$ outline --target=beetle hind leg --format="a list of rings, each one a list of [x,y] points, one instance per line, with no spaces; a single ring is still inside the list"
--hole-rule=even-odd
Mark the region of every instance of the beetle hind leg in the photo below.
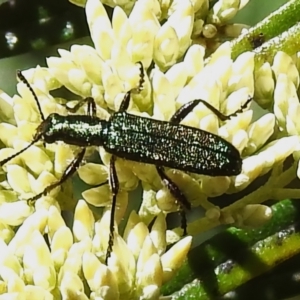
[[[232,113],[228,115],[226,115],[222,114],[219,110],[212,106],[211,104],[204,100],[198,99],[190,101],[185,104],[175,112],[175,113],[170,120],[171,123],[174,123],[179,124],[196,106],[201,103],[203,104],[209,109],[222,121],[228,120],[232,117],[237,115],[237,114],[241,113],[247,108],[248,104],[252,101],[252,97],[249,96],[247,100],[239,109]]]
[[[163,167],[161,166],[156,166],[157,171],[160,177],[164,184],[165,184],[172,195],[178,202],[180,207],[181,223],[181,227],[183,231],[183,236],[187,235],[187,222],[185,210],[186,209],[190,210],[191,208],[191,204],[180,190],[176,184],[166,175]]]

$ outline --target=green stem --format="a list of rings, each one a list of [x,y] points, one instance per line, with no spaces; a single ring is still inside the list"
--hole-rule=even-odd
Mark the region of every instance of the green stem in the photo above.
[[[256,54],[255,58],[256,60],[256,66],[259,66],[266,62],[272,63],[274,57],[278,51],[282,51],[292,56],[300,50],[300,23],[298,23],[292,27],[285,32],[263,44],[262,46],[254,50]]]
[[[207,272],[206,276],[201,277],[201,281],[198,280],[186,285],[183,289],[173,295],[172,294],[172,299],[194,299],[194,296],[197,295],[197,299],[201,300],[206,299],[217,299],[217,297],[235,289],[242,284],[274,267],[280,263],[300,252],[300,233],[296,231],[295,227],[291,227],[286,230],[277,233],[263,240],[256,244],[250,249],[246,249],[238,254],[237,259],[227,261],[216,268]]]
[[[281,49],[280,43],[276,45],[277,51],[281,50],[283,51],[287,50],[289,54],[294,54],[296,50],[295,43],[295,33],[290,32],[290,28],[300,21],[300,0],[291,0],[256,25],[240,36],[236,39],[232,41],[232,58],[235,59],[243,52],[253,50],[253,41],[259,37],[264,40],[269,40],[276,37],[281,34],[285,35],[287,34],[286,41]],[[275,45],[270,48],[271,51],[274,54]],[[288,48],[289,42],[292,42],[292,46],[290,50]],[[264,59],[270,59],[265,52]],[[285,32],[288,31],[289,35]],[[297,49],[299,52],[299,46]],[[261,61],[260,57],[258,60]],[[271,42],[274,43],[275,41]]]
[[[182,288],[184,284],[189,283],[183,295],[202,295],[200,299],[216,299],[218,295],[223,294],[235,288],[241,284],[273,267],[280,262],[299,252],[300,234],[293,232],[292,224],[296,223],[299,218],[298,212],[300,205],[299,201],[284,200],[272,206],[273,214],[273,218],[264,226],[258,229],[246,230],[231,228],[215,236],[207,242],[192,250],[189,259],[179,271],[175,278],[170,282],[163,286],[162,290],[164,295],[170,294]],[[202,285],[197,281],[192,284],[189,284],[197,278],[201,278]],[[215,270],[219,271],[215,275]],[[242,257],[242,261],[238,260]],[[233,265],[231,261],[235,261]]]

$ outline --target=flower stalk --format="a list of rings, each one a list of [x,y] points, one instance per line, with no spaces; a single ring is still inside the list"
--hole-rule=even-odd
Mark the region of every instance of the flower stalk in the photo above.
[[[297,164],[294,163],[292,166],[282,173],[277,177],[273,177],[271,176],[265,184],[247,195],[220,210],[221,215],[231,214],[231,212],[237,211],[250,204],[258,204],[271,199],[278,200],[282,200],[287,194],[292,199],[300,198],[300,189],[289,189],[285,187],[295,179],[295,173],[297,169]],[[205,216],[204,217],[196,220],[188,224],[188,230],[192,235],[196,235],[202,232],[204,232],[222,224],[221,219],[212,220]],[[174,234],[179,237],[181,233],[181,228],[177,228],[173,230]],[[175,237],[172,235],[173,239]]]

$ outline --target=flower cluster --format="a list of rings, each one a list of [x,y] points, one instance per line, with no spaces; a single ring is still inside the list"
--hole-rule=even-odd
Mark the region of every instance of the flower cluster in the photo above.
[[[40,209],[28,217],[15,235],[7,229],[2,228],[1,233],[6,231],[7,239],[1,239],[0,245],[1,253],[1,284],[5,293],[6,299],[16,299],[22,297],[29,300],[31,294],[36,299],[99,299],[158,299],[161,285],[172,277],[185,258],[191,243],[191,237],[186,237],[166,252],[166,223],[162,214],[157,218],[150,231],[134,212],[130,215],[123,238],[116,233],[115,238],[114,251],[107,266],[101,262],[107,246],[107,242],[109,223],[108,212],[104,214],[101,220],[96,222],[91,211],[83,199],[77,203],[74,215],[73,229],[68,228],[59,211],[54,205],[47,209]],[[87,286],[90,292],[90,296],[85,295]],[[51,247],[45,240],[45,235]]]
[[[143,5],[147,5],[159,22],[169,21],[172,19],[178,24],[174,28],[178,26],[182,27],[187,25],[191,21],[187,20],[183,24],[183,20],[178,20],[178,14],[181,14],[181,10],[188,8],[189,13],[186,15],[194,20],[188,26],[192,25],[192,32],[191,39],[208,48],[212,51],[216,49],[220,44],[220,40],[224,38],[236,38],[243,30],[249,27],[243,24],[238,24],[230,22],[235,15],[250,1],[248,0],[240,1],[236,0],[232,1],[222,0],[217,1],[212,5],[209,0],[193,0],[183,1],[179,0],[169,1],[149,0],[144,2]],[[135,6],[138,1],[103,0],[102,3],[110,7],[115,8],[120,7],[128,16],[135,8]],[[87,0],[68,0],[71,2],[80,6],[84,6],[88,3]],[[168,32],[169,36],[172,33]]]
[[[298,163],[299,126],[297,120],[299,105],[297,91],[299,84],[299,72],[297,68],[297,57],[293,59],[279,51],[272,64],[266,63],[255,70],[255,55],[252,51],[241,54],[236,60],[232,60],[230,43],[224,43],[205,61],[207,50],[204,43],[192,44],[196,34],[201,34],[204,39],[213,32],[212,23],[221,27],[248,1],[217,1],[210,10],[207,1],[177,1],[161,3],[155,0],[106,3],[115,7],[111,20],[100,0],[86,0],[86,14],[94,47],[83,45],[73,45],[70,50],[58,50],[60,57],[47,58],[48,68],[39,67],[22,72],[36,93],[44,115],[55,112],[65,116],[68,112],[65,105],[71,107],[77,102],[51,96],[51,91],[63,86],[81,98],[94,97],[98,117],[105,119],[118,110],[126,92],[138,90],[141,76],[139,61],[143,65],[145,76],[141,91],[133,92],[127,112],[144,117],[168,121],[181,106],[195,99],[203,99],[227,116],[240,109],[250,96],[262,107],[270,111],[254,118],[252,105],[223,123],[206,105],[200,104],[183,120],[183,124],[214,133],[228,141],[240,152],[243,162],[241,173],[233,177],[213,177],[167,169],[166,174],[177,185],[193,206],[201,206],[205,211],[205,216],[188,224],[188,234],[196,234],[221,224],[255,227],[264,223],[271,218],[270,208],[260,204],[269,199],[296,198],[300,191],[284,189],[300,173]],[[124,219],[128,201],[128,194],[142,181],[143,193],[139,214],[131,213],[124,234],[115,233],[113,251],[106,267],[104,263],[108,245],[111,202],[112,197],[109,185],[100,185],[109,178],[109,163],[111,155],[101,147],[99,151],[103,164],[85,163],[78,170],[79,177],[92,188],[85,189],[77,206],[70,180],[36,201],[34,209],[26,200],[39,193],[47,186],[60,178],[78,150],[64,143],[45,145],[40,141],[4,165],[0,185],[0,245],[3,255],[0,265],[1,281],[9,295],[20,293],[37,295],[41,298],[112,299],[159,299],[161,285],[170,279],[182,263],[190,247],[191,237],[178,241],[182,236],[182,229],[166,230],[165,214],[178,210],[178,204],[161,181],[154,166],[116,158],[116,169],[121,189],[117,196],[116,226]],[[27,146],[41,121],[40,113],[33,95],[23,82],[18,84],[18,96],[10,97],[4,93],[0,93],[0,139],[5,147],[0,150],[0,161]],[[271,175],[265,185],[223,209],[211,204],[209,197],[237,193],[247,187],[256,179],[270,171]],[[74,211],[73,229],[68,228],[60,214],[62,210]],[[293,153],[294,159],[293,165],[283,171],[283,161]],[[100,215],[93,215],[86,202],[96,207],[105,207]],[[166,244],[178,242],[166,252]],[[77,113],[84,114],[86,109],[82,106]],[[49,249],[43,235],[48,237]]]

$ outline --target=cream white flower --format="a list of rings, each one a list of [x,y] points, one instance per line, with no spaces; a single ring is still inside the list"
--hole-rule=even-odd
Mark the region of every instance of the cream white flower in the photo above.
[[[251,205],[247,205],[241,209],[236,211],[235,214],[234,218],[236,222],[235,226],[247,228],[252,228],[259,227],[263,225],[272,218],[272,209],[269,207],[264,205],[258,204],[249,204]]]
[[[272,65],[272,69],[277,80],[278,76],[282,73],[287,75],[290,81],[292,81],[296,88],[298,88],[299,84],[299,73],[297,69],[295,64],[290,56],[283,52],[279,51],[274,57],[273,63]]]
[[[258,103],[263,107],[268,107],[270,103],[272,100],[275,83],[272,74],[272,70],[270,64],[266,62],[255,72],[255,95]]]
[[[9,123],[7,125],[14,122],[13,105],[13,103],[11,97],[1,90],[0,91],[0,104],[1,108],[0,117],[1,121]]]
[[[266,114],[251,124],[247,130],[247,132],[249,139],[247,146],[244,150],[243,153],[248,156],[254,153],[262,147],[273,133],[274,133],[275,125],[275,118],[274,114],[270,113]]]
[[[246,5],[248,1],[237,1],[239,0],[232,1],[224,0],[220,0],[215,3],[209,15],[208,21],[213,22],[211,23],[221,24],[230,19],[234,17],[238,10],[242,8]]]

